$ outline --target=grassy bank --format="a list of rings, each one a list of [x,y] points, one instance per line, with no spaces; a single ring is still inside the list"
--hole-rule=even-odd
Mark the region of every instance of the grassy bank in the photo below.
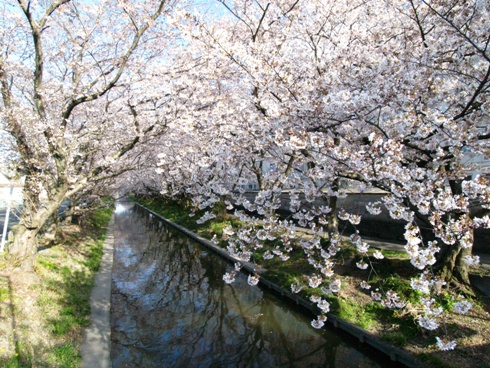
[[[79,348],[83,338],[83,329],[90,324],[90,296],[94,283],[94,277],[102,258],[106,229],[114,208],[105,208],[94,212],[86,217],[81,227],[72,225],[60,227],[54,240],[44,245],[38,254],[33,272],[25,273],[19,269],[10,268],[3,259],[0,269],[0,367],[79,367],[81,362]]]

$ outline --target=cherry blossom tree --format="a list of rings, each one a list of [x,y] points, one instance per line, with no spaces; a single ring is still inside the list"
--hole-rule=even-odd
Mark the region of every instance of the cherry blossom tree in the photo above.
[[[211,17],[184,11],[176,14],[175,23],[184,30],[188,47],[186,60],[195,60],[186,90],[190,91],[185,119],[194,157],[177,141],[170,145],[179,152],[162,149],[160,164],[162,179],[173,191],[191,194],[198,209],[210,208],[223,197],[229,198],[228,209],[243,206],[248,212],[236,210],[235,214],[248,225],[241,229],[225,229],[229,252],[247,261],[268,240],[278,240],[279,247],[263,256],[287,259],[295,235],[292,221],[283,221],[276,215],[283,189],[289,189],[292,216],[297,223],[312,230],[313,238],[300,241],[306,259],[317,271],[309,277],[308,286],[321,288],[326,294],[339,290],[339,284],[332,270],[341,239],[333,232],[327,247],[322,242],[327,227],[337,217],[356,226],[362,219],[359,213],[335,212],[336,199],[346,195],[338,185],[341,178],[356,181],[360,186],[381,188],[386,194],[381,202],[368,204],[367,209],[374,216],[385,210],[392,218],[406,222],[406,249],[413,265],[423,273],[411,285],[422,294],[426,313],[418,320],[422,327],[436,328],[441,314],[434,301],[442,286],[448,283],[470,293],[467,269],[479,261],[471,253],[474,229],[488,228],[489,185],[485,176],[468,177],[474,167],[468,162],[468,155],[488,156],[488,93],[490,72],[489,45],[489,3],[480,0],[446,2],[422,0],[368,1],[223,1],[223,14]],[[370,266],[372,257],[382,257],[378,252],[368,256],[368,244],[356,233],[350,238],[364,258],[358,265],[363,270]],[[404,307],[404,302],[393,291],[375,292],[371,295],[389,308]],[[255,179],[261,188],[254,199],[244,197],[244,185]],[[322,295],[313,299],[322,311],[328,312],[328,304]],[[438,339],[441,349],[454,348],[453,342]],[[456,310],[465,312],[469,304],[462,299]],[[314,325],[321,326],[325,317],[321,315]],[[233,272],[225,276],[226,281],[233,281]],[[275,170],[263,170],[270,162]],[[208,212],[199,222],[212,218]],[[294,292],[303,286],[291,285]],[[172,166],[175,176],[167,174]]]
[[[0,48],[1,117],[4,130],[12,137],[20,162],[17,166],[19,172],[26,177],[24,191],[24,209],[21,221],[14,231],[14,241],[9,250],[11,255],[20,259],[30,258],[36,251],[36,236],[51,215],[57,211],[60,204],[82,190],[116,176],[130,168],[128,153],[165,129],[165,118],[161,115],[162,85],[148,83],[165,65],[164,51],[173,38],[166,33],[163,15],[170,11],[175,2],[166,0],[156,1],[127,1],[123,0],[87,1],[54,0],[47,1],[10,0],[2,3],[0,10],[1,34]]]

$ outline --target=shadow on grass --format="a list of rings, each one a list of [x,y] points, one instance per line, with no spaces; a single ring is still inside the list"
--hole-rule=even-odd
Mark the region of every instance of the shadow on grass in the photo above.
[[[424,364],[423,366],[427,368],[490,368],[490,361],[487,360],[490,353],[490,344],[485,343],[480,345],[464,347],[465,346],[457,346],[455,351],[441,351],[425,354],[419,354],[418,357]],[[464,356],[472,357],[470,365],[463,363],[459,357]]]
[[[0,357],[0,365],[3,367],[21,367],[23,366],[19,360],[20,352],[19,339],[17,333],[17,324],[14,301],[11,278],[8,276],[0,275],[0,318],[10,320],[6,325],[10,327],[10,328],[7,334],[7,338],[12,346],[14,346],[15,355],[12,357]]]

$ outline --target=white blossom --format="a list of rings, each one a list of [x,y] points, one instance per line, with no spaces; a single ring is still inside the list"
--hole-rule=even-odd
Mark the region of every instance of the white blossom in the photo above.
[[[429,288],[430,284],[429,281],[421,279],[417,279],[413,278],[411,280],[411,287],[415,290],[420,292],[423,294],[428,294],[430,293],[430,289]]]
[[[381,303],[384,307],[392,309],[397,308],[403,308],[406,306],[406,302],[402,301],[398,295],[397,293],[392,290],[389,290],[386,294],[385,298],[381,301]]]
[[[318,308],[324,313],[328,313],[330,310],[330,303],[323,299],[321,299],[317,304]]]
[[[264,260],[268,260],[274,258],[274,256],[268,249],[265,253],[264,251],[263,258]]]
[[[279,257],[283,262],[287,261],[290,257],[287,253],[284,253],[279,256]]]
[[[362,281],[361,282],[360,286],[363,290],[364,289],[368,290],[371,289],[371,285],[370,285],[364,280]]]
[[[434,319],[427,316],[421,316],[418,318],[418,322],[421,327],[427,330],[436,330],[439,326],[437,322]]]
[[[350,214],[348,218],[348,220],[351,224],[355,225],[359,225],[361,221],[361,216],[356,214]]]
[[[251,275],[253,274],[249,274],[248,279],[248,281],[247,279],[249,285],[254,286],[258,284],[259,282],[259,276],[257,274]]]
[[[466,300],[461,301],[457,302],[453,305],[453,310],[458,313],[463,315],[467,313],[472,307],[472,303]]]
[[[475,255],[467,255],[463,257],[463,261],[469,266],[477,266],[479,263],[480,265],[480,257]]]
[[[303,286],[302,285],[298,283],[293,283],[295,284],[291,284],[291,291],[294,293],[299,293],[303,288]]]
[[[367,253],[369,248],[369,244],[364,242],[361,242],[356,244],[356,247],[359,253],[364,254],[366,254]]]
[[[436,337],[436,343],[438,347],[441,351],[445,351],[454,350],[454,349],[457,345],[458,344],[454,341],[450,341],[442,340],[438,337]]]
[[[382,297],[381,292],[380,294],[377,288],[376,291],[372,291],[371,293],[371,297],[375,300],[377,301],[381,301]]]
[[[202,224],[211,219],[212,219],[216,217],[216,215],[208,211],[206,211],[202,217],[195,222],[198,224]]]
[[[340,279],[336,279],[336,280],[330,282],[329,287],[332,292],[335,293],[339,292],[341,289],[341,281]]]
[[[315,275],[308,277],[308,282],[310,287],[313,288],[317,288],[322,282],[323,281],[322,278]]]
[[[320,329],[324,326],[325,322],[319,319],[316,319],[311,322],[312,327],[314,327],[316,329]]]
[[[346,211],[342,209],[342,210],[339,211],[337,215],[339,219],[340,219],[344,221],[345,221],[349,220],[350,216],[349,215]]]
[[[364,270],[368,268],[370,266],[362,260],[358,262],[356,262],[356,265],[359,269]]]
[[[233,272],[229,273],[225,273],[223,276],[223,280],[228,284],[230,284],[233,283],[235,280],[235,273]]]
[[[382,211],[381,205],[382,203],[378,201],[379,202],[369,203],[366,206],[367,211],[372,215],[379,215]]]

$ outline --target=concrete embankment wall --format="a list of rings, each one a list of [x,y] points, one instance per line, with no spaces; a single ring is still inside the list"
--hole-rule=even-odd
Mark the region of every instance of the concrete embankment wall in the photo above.
[[[363,236],[377,238],[389,241],[405,243],[404,230],[405,222],[391,219],[387,211],[383,211],[380,215],[375,216],[366,211],[366,204],[379,201],[386,194],[378,192],[366,193],[350,193],[344,198],[338,200],[338,208],[342,208],[351,213],[356,213],[362,216],[362,221],[356,227]],[[474,250],[479,252],[490,253],[490,229],[477,229],[475,232]],[[289,213],[289,192],[283,192],[281,196],[281,205],[280,210],[285,214]],[[302,194],[300,194],[301,203],[304,203],[305,209],[309,206],[317,206],[326,205],[320,199],[316,199],[312,204],[307,202]],[[344,230],[345,235],[355,231],[353,226],[347,223],[341,221],[341,226]],[[257,191],[251,191],[243,194],[250,202],[254,202]],[[429,239],[433,238],[433,234],[427,230],[424,235]]]

